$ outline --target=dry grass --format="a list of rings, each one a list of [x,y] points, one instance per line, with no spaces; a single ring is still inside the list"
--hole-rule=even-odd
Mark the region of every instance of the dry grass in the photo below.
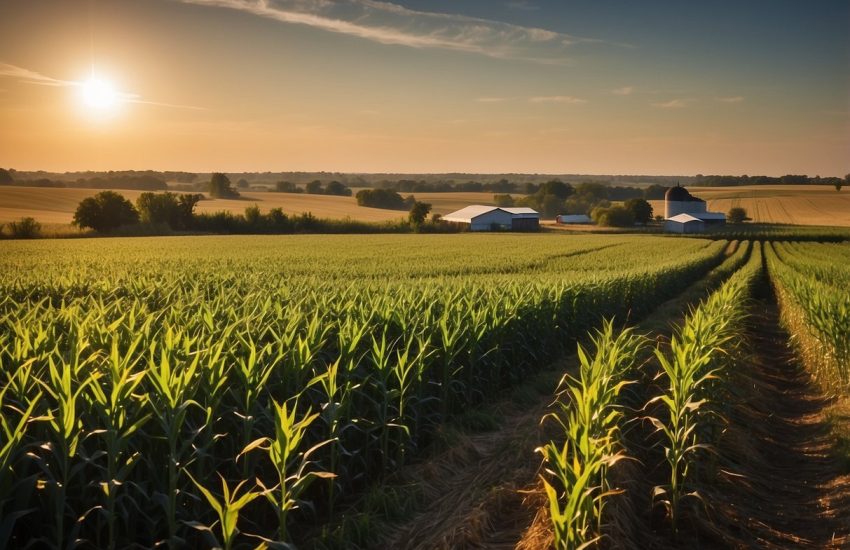
[[[252,191],[245,191],[239,200],[213,199],[201,201],[196,208],[197,212],[215,212],[223,210],[241,214],[247,207],[256,204],[265,212],[273,208],[282,208],[286,214],[299,214],[310,211],[315,217],[340,219],[348,217],[354,220],[368,222],[379,222],[395,220],[406,216],[406,212],[358,206],[354,197],[344,197]],[[92,196],[100,191],[93,189],[42,188],[18,187],[0,187],[0,223],[17,220],[23,217],[32,217],[44,224],[51,224],[58,230],[67,230],[77,206],[84,198]],[[418,199],[432,204],[434,213],[445,214],[475,203],[491,204],[493,195],[489,193],[420,193],[415,195]],[[134,202],[143,191],[117,190],[121,195]]]
[[[781,186],[711,187],[693,187],[689,190],[696,196],[705,200],[710,211],[728,212],[731,207],[744,207],[754,222],[807,225],[850,226],[850,191],[846,190],[837,193],[833,186],[795,185]],[[660,200],[650,201],[656,214],[664,214],[664,202]]]

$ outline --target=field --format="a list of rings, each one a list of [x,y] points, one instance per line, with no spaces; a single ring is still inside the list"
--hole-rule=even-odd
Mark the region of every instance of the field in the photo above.
[[[850,191],[837,193],[834,188],[826,186],[752,186],[721,188],[691,188],[692,192],[707,201],[710,210],[724,212],[735,206],[744,207],[754,222],[850,227]],[[245,191],[240,200],[204,200],[197,205],[196,211],[210,213],[224,210],[241,214],[246,207],[257,204],[263,212],[278,207],[288,214],[311,212],[315,217],[340,219],[348,217],[354,220],[369,222],[397,220],[406,216],[406,212],[362,207],[357,205],[354,197],[344,197]],[[77,205],[82,199],[95,194],[98,190],[47,188],[0,187],[0,224],[29,216],[54,229],[68,230]],[[493,193],[415,193],[417,199],[432,204],[432,213],[445,214],[472,204],[493,204]],[[663,201],[650,201],[656,214],[664,214]],[[121,190],[121,194],[134,201],[141,192]]]
[[[377,222],[396,220],[406,216],[406,212],[358,206],[354,197],[327,196],[251,191],[245,191],[239,200],[218,199],[201,201],[195,211],[211,213],[223,210],[241,214],[247,207],[257,204],[264,212],[274,208],[282,208],[286,214],[299,214],[310,211],[315,217],[340,219],[347,217],[358,221]],[[82,199],[96,194],[98,190],[82,189],[11,187],[0,186],[0,223],[14,221],[24,217],[32,217],[44,224],[55,226],[66,226],[70,224],[77,206]],[[445,214],[474,203],[492,204],[493,195],[489,193],[416,193],[417,199],[432,203],[434,213]],[[142,191],[119,190],[128,200],[135,201]]]
[[[828,258],[850,256],[848,244],[759,244],[632,235],[380,235],[380,236],[171,237],[0,242],[0,547],[26,543],[65,548],[72,540],[99,548],[151,545],[249,547],[258,538],[313,547],[432,547],[481,542],[500,518],[513,528],[496,532],[523,547],[571,548],[605,534],[656,547],[676,532],[693,538],[710,516],[731,546],[746,545],[748,535],[723,530],[724,520],[748,525],[757,537],[816,536],[779,521],[779,508],[734,518],[761,496],[729,482],[740,468],[743,476],[766,468],[757,460],[771,449],[741,455],[736,438],[756,434],[750,445],[772,445],[787,427],[739,421],[763,398],[737,394],[731,388],[752,386],[738,378],[763,376],[773,384],[791,372],[760,372],[758,353],[773,353],[748,347],[766,326],[779,332],[780,317],[746,321],[751,312],[781,311],[781,324],[799,336],[799,356],[785,350],[787,365],[813,372],[812,383],[787,379],[803,400],[838,387],[838,396],[848,395],[847,269]],[[784,452],[798,453],[787,470],[774,468],[765,486],[785,482],[788,496],[774,498],[776,505],[801,496],[796,492],[814,480],[844,495],[848,481],[832,464],[817,465],[809,434],[786,434]],[[820,522],[839,538],[848,534],[809,505],[805,521]],[[780,417],[796,423],[794,404],[767,403]],[[766,294],[762,254],[779,298],[780,310]],[[687,496],[704,491],[707,516]],[[828,421],[808,412],[812,433]],[[536,427],[543,416],[559,420],[542,433]],[[579,356],[571,355],[577,341],[586,343]]]
[[[846,189],[837,193],[833,186],[802,186],[796,185],[778,186],[751,186],[715,188],[707,187],[694,187],[688,188],[694,195],[705,200],[710,211],[728,212],[731,207],[744,207],[754,222],[805,225],[834,226],[850,227],[850,192]],[[650,201],[656,214],[664,214],[664,201]]]

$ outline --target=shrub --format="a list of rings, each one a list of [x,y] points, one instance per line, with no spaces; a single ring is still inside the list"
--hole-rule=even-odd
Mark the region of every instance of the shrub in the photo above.
[[[413,196],[409,196],[404,198],[398,193],[394,191],[386,189],[364,189],[357,193],[356,198],[358,205],[363,206],[378,208],[401,210],[408,210],[413,207],[415,200]]]
[[[410,224],[417,228],[426,221],[427,216],[431,209],[431,204],[422,202],[416,201],[410,210],[408,219]]]
[[[635,222],[635,218],[633,212],[623,206],[601,207],[594,208],[591,212],[591,217],[595,223],[602,226],[619,227],[626,227],[633,226]]]
[[[32,238],[37,237],[41,229],[41,224],[31,217],[25,217],[16,222],[10,222],[9,224],[10,235],[14,238]]]
[[[729,222],[735,224],[741,223],[749,219],[747,215],[747,211],[741,207],[734,207],[729,210],[727,216]]]
[[[139,222],[139,215],[132,203],[121,195],[113,191],[102,191],[94,196],[87,198],[80,202],[74,216],[73,224],[83,228],[89,227],[99,232],[107,232],[115,229],[123,225],[131,225]]]

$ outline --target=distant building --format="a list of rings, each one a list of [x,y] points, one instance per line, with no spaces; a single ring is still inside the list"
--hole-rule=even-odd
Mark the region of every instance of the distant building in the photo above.
[[[560,224],[591,224],[592,222],[591,218],[587,215],[583,214],[573,215],[569,215],[566,214],[562,215],[558,215],[556,218],[556,222]]]
[[[517,207],[502,207],[478,205],[472,205],[446,215],[441,218],[443,221],[469,225],[471,231],[496,231],[500,230],[517,231],[535,231],[539,229],[540,214],[531,208]]]
[[[678,220],[671,224],[665,223],[665,231],[683,232],[692,233],[704,231],[706,226],[726,225],[726,217],[725,213],[708,212],[705,201],[694,196],[683,187],[678,185],[668,189],[665,195],[665,217],[666,221]],[[680,215],[686,215],[699,221],[701,229],[696,229],[698,225],[689,220],[679,219]],[[677,230],[684,220],[688,223],[688,231]]]
[[[684,234],[689,233],[699,233],[705,231],[705,222],[691,214],[681,213],[665,220],[664,232],[680,233]]]

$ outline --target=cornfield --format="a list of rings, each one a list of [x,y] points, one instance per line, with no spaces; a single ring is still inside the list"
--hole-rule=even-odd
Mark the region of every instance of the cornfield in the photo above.
[[[534,372],[608,317],[626,320],[647,312],[720,263],[726,243],[697,240],[599,236],[570,238],[557,236],[393,236],[205,237],[1,243],[0,253],[0,406],[3,410],[0,446],[0,546],[40,545],[62,549],[84,544],[97,547],[214,545],[229,548],[245,544],[299,542],[339,514],[339,506],[426,451],[439,425],[465,409],[482,403]],[[598,338],[616,342],[608,327]],[[598,514],[601,502],[583,509]],[[610,430],[617,422],[592,429]]]

